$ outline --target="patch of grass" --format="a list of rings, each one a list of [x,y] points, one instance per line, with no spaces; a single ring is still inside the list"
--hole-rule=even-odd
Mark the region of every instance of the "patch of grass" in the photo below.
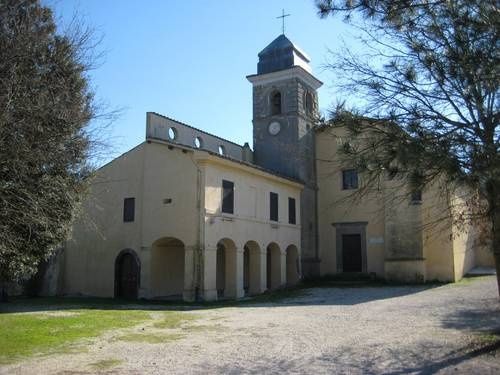
[[[195,320],[199,318],[199,316],[191,314],[188,314],[180,312],[166,312],[163,319],[154,323],[153,327],[157,328],[164,329],[180,328],[183,323]]]
[[[464,277],[460,280],[456,282],[451,284],[453,286],[457,286],[468,285],[472,283],[480,280],[484,280],[492,277],[488,275],[484,275],[482,276],[470,276]]]
[[[89,366],[93,369],[98,370],[106,370],[117,366],[124,362],[123,361],[118,359],[105,359],[90,364]]]
[[[132,333],[120,336],[116,339],[123,341],[132,342],[137,342],[155,344],[165,343],[181,339],[185,337],[185,335],[174,333],[159,334],[139,333]]]
[[[224,326],[217,324],[215,325],[191,325],[183,327],[182,326],[182,331],[185,332],[200,332],[213,331],[222,330]]]
[[[44,354],[71,349],[73,344],[81,340],[96,337],[108,330],[130,327],[150,319],[148,312],[133,310],[95,310],[75,310],[68,314],[47,314],[43,312],[35,313],[8,313],[0,314],[0,325],[1,329],[0,340],[0,364],[15,362],[23,357],[38,354]]]
[[[500,332],[489,332],[485,333],[481,333],[477,335],[478,339],[482,342],[488,344],[500,342]]]

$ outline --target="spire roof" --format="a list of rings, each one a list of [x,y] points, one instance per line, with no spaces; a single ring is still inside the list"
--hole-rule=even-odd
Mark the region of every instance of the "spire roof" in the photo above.
[[[282,33],[258,54],[259,60],[257,69],[259,74],[264,74],[290,68],[294,66],[300,66],[309,72],[311,70],[309,66],[310,59],[299,47],[294,44]]]

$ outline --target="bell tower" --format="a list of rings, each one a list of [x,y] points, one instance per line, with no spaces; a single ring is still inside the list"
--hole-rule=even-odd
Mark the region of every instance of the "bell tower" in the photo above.
[[[282,34],[258,54],[257,74],[246,77],[253,84],[253,125],[254,163],[279,174],[299,180],[305,185],[301,198],[302,271],[305,276],[319,276],[319,267],[317,230],[317,186],[316,182],[314,126],[318,117],[317,90],[323,83],[312,75],[308,56]]]

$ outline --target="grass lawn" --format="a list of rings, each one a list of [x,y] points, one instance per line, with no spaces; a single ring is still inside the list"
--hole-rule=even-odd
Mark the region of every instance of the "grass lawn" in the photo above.
[[[144,311],[130,310],[100,310],[96,309],[86,310],[55,310],[38,312],[18,313],[0,313],[0,365],[13,362],[23,357],[36,354],[46,354],[59,351],[70,351],[73,344],[83,339],[96,337],[107,330],[130,327],[150,319],[149,313]]]
[[[30,307],[37,306],[37,311],[8,313],[4,312],[0,314],[0,365],[11,363],[32,355],[72,352],[85,350],[85,339],[90,339],[98,336],[109,330],[117,329],[130,328],[142,323],[154,322],[153,324],[166,329],[179,327],[181,323],[195,319],[191,314],[175,311],[156,311],[157,318],[153,319],[152,315],[146,307],[143,311],[138,305],[114,305],[109,301],[101,301],[104,307],[100,309],[95,307],[95,300],[88,300],[88,307],[85,300],[79,300],[80,308],[68,308],[64,302],[59,306],[53,304],[44,309],[40,301],[30,299],[13,303],[19,307],[23,305]],[[140,334],[137,334],[132,341],[141,341]],[[45,303],[51,299],[44,299]],[[161,316],[158,320],[158,312]],[[143,341],[149,341],[145,337]],[[34,301],[34,305],[29,304]]]
[[[151,323],[152,328],[166,331],[154,333],[137,333],[129,332],[117,337],[117,340],[155,343],[170,341],[183,337],[191,331],[202,330],[207,327],[186,324],[201,316],[174,310],[179,308],[194,309],[200,312],[204,309],[208,309],[259,303],[271,303],[302,295],[304,291],[300,289],[274,291],[245,301],[225,301],[206,303],[167,302],[149,301],[122,301],[114,299],[96,298],[19,298],[0,306],[0,365],[15,362],[29,356],[85,350],[85,340],[97,337],[109,330],[129,328],[142,323]],[[169,332],[170,329],[181,329],[182,332]],[[154,310],[156,318],[151,317]]]

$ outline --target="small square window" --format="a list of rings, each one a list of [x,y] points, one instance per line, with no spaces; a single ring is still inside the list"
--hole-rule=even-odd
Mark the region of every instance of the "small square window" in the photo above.
[[[422,191],[420,190],[416,190],[411,193],[411,203],[414,204],[420,204],[422,201]]]
[[[342,185],[343,190],[356,189],[358,188],[358,174],[356,170],[354,169],[348,169],[350,170],[346,170],[342,171],[342,180],[343,178]]]
[[[123,221],[126,222],[133,222],[135,218],[135,198],[125,198],[124,200],[123,217]]]

